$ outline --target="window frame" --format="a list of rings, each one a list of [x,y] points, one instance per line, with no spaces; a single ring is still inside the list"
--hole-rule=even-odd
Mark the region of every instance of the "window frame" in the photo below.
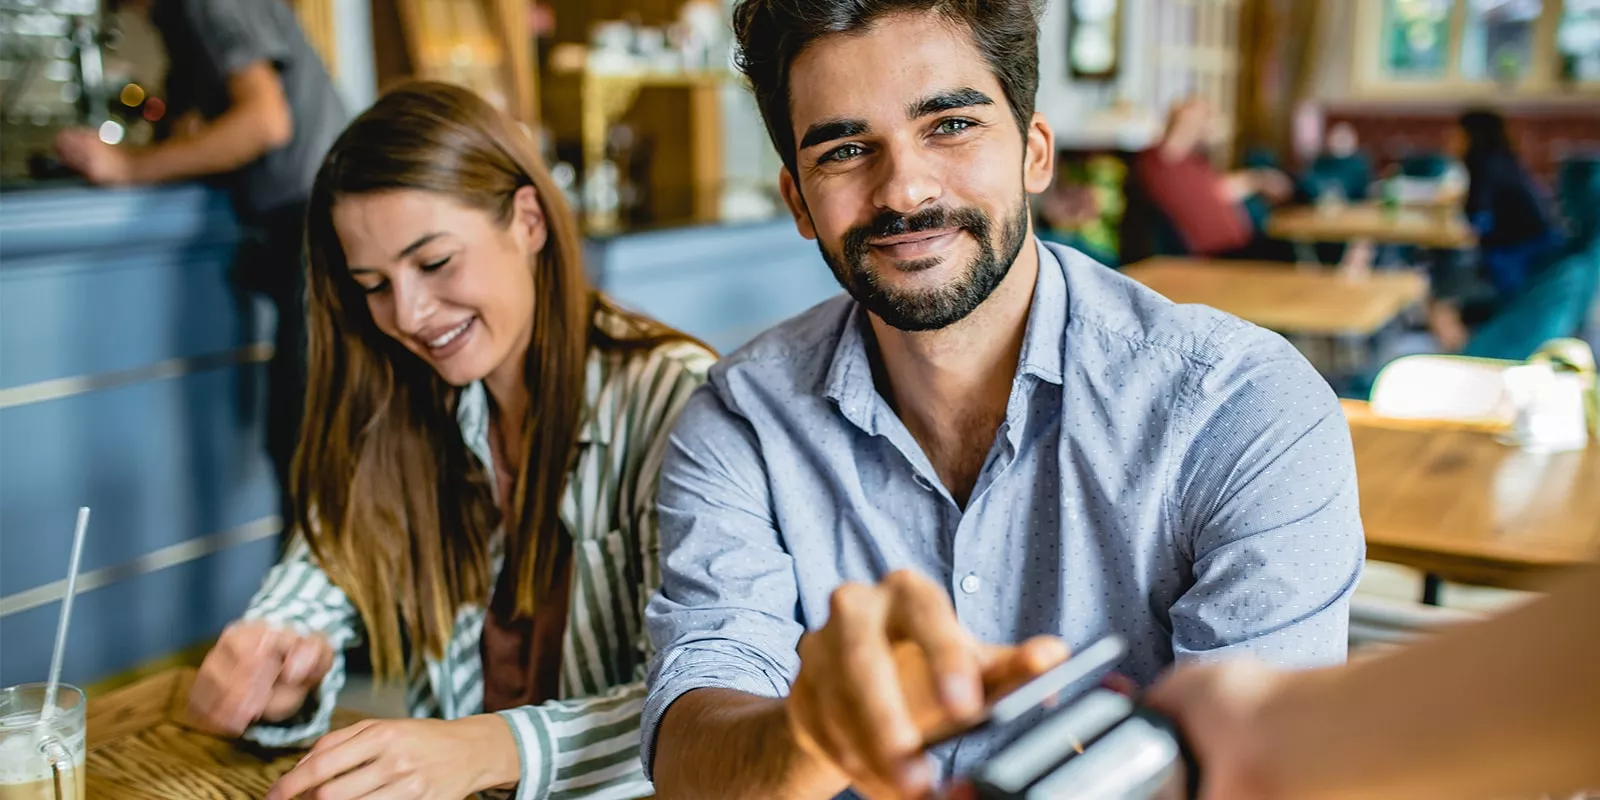
[[[1546,0],[1534,28],[1532,59],[1526,72],[1514,82],[1505,82],[1494,78],[1470,79],[1462,74],[1461,57],[1470,0],[1450,0],[1445,74],[1439,78],[1403,77],[1386,74],[1384,67],[1385,32],[1384,27],[1385,5],[1390,0],[1357,0],[1351,85],[1358,99],[1391,100],[1423,99],[1432,100],[1530,100],[1581,103],[1591,103],[1600,97],[1600,81],[1563,82],[1559,74],[1557,34],[1565,9],[1565,0]]]

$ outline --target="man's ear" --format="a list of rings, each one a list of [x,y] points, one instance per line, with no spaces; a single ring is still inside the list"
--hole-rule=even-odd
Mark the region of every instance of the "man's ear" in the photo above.
[[[1025,191],[1029,194],[1038,194],[1047,190],[1054,181],[1055,173],[1054,163],[1056,155],[1056,150],[1053,131],[1042,113],[1035,112],[1028,129],[1025,142],[1024,179]]]

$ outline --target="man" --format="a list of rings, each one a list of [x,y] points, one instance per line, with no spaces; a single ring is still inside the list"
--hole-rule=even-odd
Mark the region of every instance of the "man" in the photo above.
[[[1167,128],[1160,143],[1136,156],[1133,165],[1135,180],[1157,210],[1170,222],[1188,253],[1201,256],[1227,256],[1292,260],[1293,255],[1287,247],[1261,238],[1247,204],[1277,203],[1292,197],[1293,182],[1278,170],[1267,168],[1248,169],[1223,174],[1214,169],[1204,151],[1215,127],[1213,110],[1201,99],[1190,99],[1175,105],[1169,115]]]
[[[926,742],[970,722],[983,700],[1112,631],[1131,641],[1122,672],[1146,683],[1176,659],[1247,652],[1285,667],[1339,663],[1346,653],[1347,603],[1364,557],[1348,428],[1329,388],[1282,338],[1207,308],[1176,306],[1069,249],[1038,243],[1030,227],[1027,195],[1045,189],[1052,173],[1053,133],[1035,109],[1037,24],[1030,0],[744,0],[734,12],[743,63],[782,161],[781,187],[801,233],[814,239],[847,293],[773,330],[720,364],[685,409],[668,450],[661,483],[662,588],[646,612],[657,653],[643,715],[643,756],[662,796],[827,798],[851,787],[873,796],[914,795],[984,759],[994,740],[975,734],[924,750]]]
[[[141,148],[106,145],[93,130],[64,130],[55,142],[63,162],[95,183],[106,185],[148,184],[229,175],[237,211],[255,239],[242,255],[240,275],[247,288],[268,294],[278,309],[275,355],[269,370],[267,440],[283,493],[287,494],[287,474],[298,431],[303,402],[304,321],[301,258],[305,203],[323,156],[349,118],[323,66],[284,0],[121,0],[121,9],[146,14],[161,36],[168,55],[167,103],[175,122],[160,143]]]

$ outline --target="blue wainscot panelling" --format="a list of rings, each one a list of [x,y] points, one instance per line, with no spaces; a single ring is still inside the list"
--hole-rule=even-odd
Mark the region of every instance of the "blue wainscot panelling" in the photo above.
[[[213,636],[240,611],[276,555],[276,489],[262,443],[265,355],[271,321],[263,303],[239,297],[230,280],[239,234],[226,194],[204,186],[186,185],[136,190],[66,189],[0,194],[0,684],[42,678],[46,672],[76,507],[88,504],[94,511],[82,566],[84,583],[76,602],[65,673],[71,681],[92,682]]]
[[[8,595],[64,578],[67,562],[76,507],[88,504],[94,510],[81,566],[85,571],[109,567],[191,539],[234,528],[277,512],[271,465],[262,448],[261,417],[264,365],[224,368],[0,410],[0,441],[5,444],[0,473],[4,502],[0,514],[0,585]]]
[[[80,594],[75,603],[63,671],[64,680],[82,686],[183,649],[216,634],[243,611],[278,552],[275,539],[259,540]],[[0,618],[0,684],[46,680],[60,603],[51,603]]]
[[[730,353],[762,331],[841,291],[814,243],[799,236],[792,221],[786,218],[755,224],[704,227],[623,236],[591,243],[590,262],[602,288],[615,299],[702,339],[722,353]]]
[[[239,300],[230,286],[229,273],[237,246],[238,230],[224,195],[199,185],[153,189],[10,192],[0,196],[0,389],[57,378],[115,372],[177,357],[189,357],[227,349],[241,341]]]

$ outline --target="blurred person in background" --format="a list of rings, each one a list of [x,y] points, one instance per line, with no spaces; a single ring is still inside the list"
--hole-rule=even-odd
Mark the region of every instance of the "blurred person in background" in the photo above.
[[[1503,117],[1491,111],[1471,111],[1461,116],[1451,146],[1467,171],[1468,181],[1464,210],[1479,237],[1479,255],[1487,278],[1502,298],[1513,296],[1543,267],[1548,255],[1558,249],[1562,240],[1535,182],[1519,162],[1510,142]]]
[[[304,402],[305,319],[302,255],[305,207],[313,178],[324,154],[349,118],[318,55],[310,47],[288,4],[282,0],[112,0],[113,10],[145,14],[162,39],[168,58],[166,97],[169,124],[157,144],[141,147],[107,145],[94,130],[72,129],[60,133],[55,144],[63,163],[97,184],[115,187],[225,176],[247,236],[236,272],[241,288],[267,295],[277,308],[275,352],[269,371],[266,437],[279,482],[287,525],[288,474]]]
[[[1562,237],[1533,179],[1517,159],[1503,118],[1494,112],[1477,110],[1463,114],[1452,132],[1450,150],[1462,162],[1468,176],[1463,211],[1478,236],[1478,261],[1482,278],[1492,287],[1491,309],[1512,300],[1548,264],[1561,247]],[[1447,294],[1429,307],[1429,326],[1444,352],[1460,351],[1470,335],[1470,319],[1464,319],[1462,305]]]
[[[1216,257],[1261,258],[1275,260],[1293,260],[1293,254],[1288,245],[1264,238],[1246,205],[1254,200],[1269,205],[1285,202],[1294,196],[1294,182],[1279,170],[1266,167],[1223,173],[1214,168],[1205,150],[1216,130],[1215,114],[1208,103],[1198,98],[1176,103],[1169,116],[1167,128],[1159,144],[1135,156],[1133,172],[1144,194],[1175,230],[1189,255]]]
[[[1367,199],[1374,176],[1370,158],[1361,150],[1357,131],[1349,122],[1341,121],[1330,126],[1326,134],[1323,149],[1312,162],[1305,177],[1310,199],[1319,200],[1331,192],[1341,201],[1361,201]]]
[[[668,429],[714,356],[690,337],[610,304],[586,280],[576,223],[529,137],[516,123],[465,88],[421,82],[387,94],[340,135],[317,178],[308,213],[310,347],[308,408],[293,471],[294,531],[288,550],[239,621],[227,629],[202,664],[189,700],[192,719],[209,730],[274,747],[316,745],[271,791],[270,798],[456,800],[479,791],[515,786],[519,799],[601,792],[617,798],[650,796],[637,756],[647,650],[642,610],[659,576],[655,494]],[[406,679],[410,720],[366,721],[325,736],[345,678],[343,652],[367,643],[378,679]]]
[[[1404,648],[1344,666],[1290,674],[1247,660],[1179,666],[1150,691],[1148,702],[1174,716],[1196,753],[1202,778],[1201,800],[1356,798],[1367,800],[1465,800],[1528,796],[1570,797],[1574,792],[1600,790],[1600,629],[1600,570],[1589,568],[1571,576],[1550,594],[1490,619],[1441,632]]]

